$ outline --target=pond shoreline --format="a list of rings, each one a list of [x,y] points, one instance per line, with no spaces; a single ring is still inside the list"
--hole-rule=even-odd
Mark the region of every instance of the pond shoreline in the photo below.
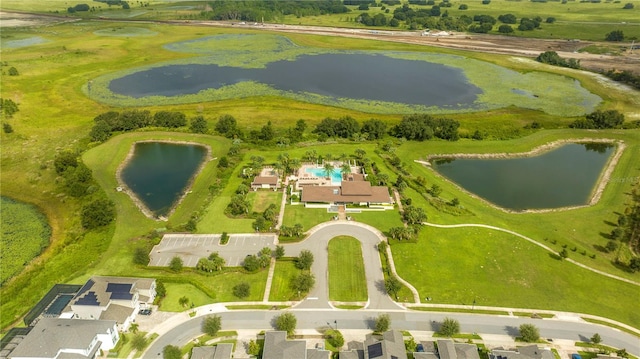
[[[425,167],[432,169],[434,174],[452,184],[458,189],[472,197],[481,201],[496,209],[513,214],[542,213],[546,213],[564,211],[588,207],[596,204],[600,199],[605,188],[608,183],[615,168],[626,147],[625,141],[603,138],[586,138],[576,139],[568,139],[556,140],[534,148],[528,152],[512,153],[496,153],[476,154],[464,153],[428,155],[425,160],[415,160],[415,162],[425,165]],[[499,206],[492,202],[469,191],[434,170],[430,163],[431,160],[438,159],[503,159],[533,157],[553,150],[561,146],[570,143],[575,143],[579,144],[590,143],[605,143],[615,145],[616,149],[609,159],[601,172],[599,177],[590,195],[590,199],[586,204],[574,206],[567,206],[555,208],[549,208],[518,210],[513,210]]]
[[[142,213],[147,217],[156,221],[168,221],[168,218],[173,214],[177,207],[189,193],[194,181],[204,168],[208,162],[213,160],[211,147],[201,143],[189,141],[166,140],[142,140],[133,142],[130,149],[125,158],[118,167],[116,171],[116,178],[118,185],[118,190],[127,194]],[[175,200],[166,216],[156,216],[132,190],[125,183],[121,176],[122,171],[129,163],[134,156],[135,148],[138,143],[163,143],[198,146],[205,148],[207,152],[204,159],[185,186],[183,192],[180,197]]]

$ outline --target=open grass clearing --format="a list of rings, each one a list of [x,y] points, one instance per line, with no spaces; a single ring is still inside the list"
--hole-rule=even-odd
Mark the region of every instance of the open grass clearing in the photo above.
[[[304,230],[306,231],[319,224],[330,220],[335,214],[328,213],[325,208],[305,208],[304,205],[286,205],[284,214],[283,225],[288,226],[293,226],[298,223],[302,225]]]
[[[532,244],[505,233],[479,228],[437,229],[428,227],[422,229],[419,240],[415,243],[391,243],[398,274],[413,285],[420,293],[421,298],[432,297],[434,303],[444,303],[470,305],[475,299],[476,305],[555,310],[593,314],[617,320],[637,327],[640,322],[640,317],[634,309],[633,303],[640,293],[640,287],[606,277],[552,257],[550,253]],[[593,283],[598,283],[598,291],[604,290],[612,294],[608,299],[595,295]],[[503,297],[505,292],[510,292],[508,298]]]
[[[410,306],[409,308],[412,310],[424,311],[435,312],[441,312],[464,313],[486,314],[490,315],[509,315],[509,313],[505,311],[497,310],[472,309],[456,308],[427,307],[416,306]]]
[[[394,209],[395,210],[375,211],[363,211],[359,213],[349,213],[353,220],[355,221],[364,223],[376,228],[383,232],[385,232],[394,227],[399,227],[404,226],[398,211]]]
[[[167,296],[161,302],[159,309],[163,311],[174,312],[181,312],[187,310],[191,307],[197,307],[208,304],[213,303],[212,299],[202,291],[190,284],[176,283],[169,283],[165,283]],[[180,305],[179,300],[183,297],[189,298],[187,305],[185,306]]]
[[[291,284],[295,277],[301,273],[299,269],[296,268],[293,258],[283,258],[277,261],[276,260],[276,265],[271,286],[269,301],[284,301],[297,300],[298,294],[292,287]]]
[[[361,245],[359,241],[355,238],[347,236],[340,236],[331,239],[328,244],[329,298],[332,301],[349,302],[359,302],[366,301],[368,296]]]
[[[262,213],[272,204],[276,205],[277,208],[279,208],[281,203],[282,197],[282,191],[266,191],[253,191],[248,193],[247,196],[248,201],[251,203],[251,211],[257,213]]]

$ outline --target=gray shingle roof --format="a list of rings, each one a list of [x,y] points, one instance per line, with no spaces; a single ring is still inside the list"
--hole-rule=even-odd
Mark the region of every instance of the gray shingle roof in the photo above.
[[[306,359],[306,341],[302,340],[287,340],[286,335],[288,334],[283,331],[270,331],[265,333],[264,350],[262,359]]]
[[[86,350],[91,344],[97,334],[106,334],[108,330],[113,330],[116,323],[114,321],[96,320],[67,319],[49,318],[42,318],[35,326],[32,330],[16,348],[11,354],[10,358],[36,357],[39,358],[54,358],[61,349],[79,349]]]

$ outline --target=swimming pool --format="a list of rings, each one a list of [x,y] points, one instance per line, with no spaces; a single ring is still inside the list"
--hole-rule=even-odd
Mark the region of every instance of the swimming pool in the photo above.
[[[306,168],[305,171],[306,172],[314,176],[315,177],[321,178],[325,178],[326,176],[326,172],[324,168]],[[339,168],[334,168],[334,170],[331,175],[331,181],[333,185],[340,185],[340,184],[342,180],[342,170]]]

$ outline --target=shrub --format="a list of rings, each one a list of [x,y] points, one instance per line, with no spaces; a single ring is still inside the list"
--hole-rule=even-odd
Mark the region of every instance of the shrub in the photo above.
[[[3,132],[9,134],[9,133],[13,133],[13,129],[11,125],[10,124],[5,122],[4,124],[3,122]]]
[[[498,29],[499,32],[502,33],[509,34],[507,33],[512,33],[514,32],[513,28],[509,25],[500,25]]]
[[[210,336],[215,336],[221,328],[221,317],[216,315],[208,315],[204,320],[202,326],[202,332]]]
[[[176,256],[174,256],[171,260],[169,266],[170,269],[175,272],[180,272],[183,268],[183,261],[180,257]]]
[[[540,338],[539,331],[537,327],[535,325],[531,324],[523,324],[519,326],[520,335],[521,339],[526,342],[537,342]]]
[[[458,9],[461,10],[468,10],[468,5],[464,4],[461,4]]]
[[[250,294],[250,286],[248,283],[244,282],[233,287],[233,295],[239,298],[245,298],[249,296]]]
[[[142,265],[146,265],[148,264],[150,259],[148,251],[143,247],[136,247],[134,250],[134,254],[133,261],[135,264]]]
[[[81,213],[81,220],[82,226],[86,229],[92,229],[107,225],[115,219],[116,213],[115,206],[113,202],[107,199],[98,199],[84,206],[83,207]]]
[[[327,330],[324,334],[326,339],[329,343],[329,344],[335,348],[341,348],[344,344],[344,338],[340,331],[331,329]]]
[[[439,334],[444,336],[451,337],[459,333],[460,331],[460,325],[458,321],[454,319],[446,317],[443,321],[443,322],[438,332]]]
[[[624,35],[622,30],[615,30],[606,34],[605,39],[607,41],[612,41],[616,42],[623,41],[624,39]]]
[[[18,76],[19,74],[18,70],[14,67],[10,67],[8,71],[9,76]]]
[[[386,332],[389,328],[391,323],[391,319],[389,315],[387,314],[381,314],[376,318],[375,325],[375,331],[379,333],[381,333]]]

